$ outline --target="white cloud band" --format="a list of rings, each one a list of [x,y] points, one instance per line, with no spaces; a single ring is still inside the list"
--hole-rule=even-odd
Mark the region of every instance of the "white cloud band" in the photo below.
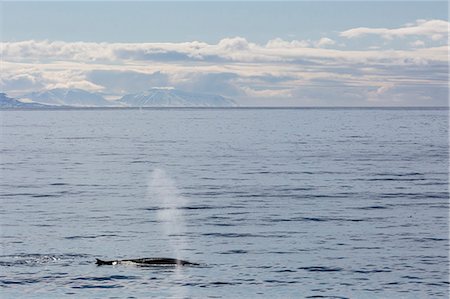
[[[417,20],[414,25],[409,24],[403,27],[393,29],[383,28],[371,28],[363,27],[355,28],[344,31],[340,33],[340,36],[347,38],[356,38],[368,35],[378,35],[386,39],[391,39],[395,37],[418,36],[426,36],[434,40],[439,40],[448,37],[450,23],[448,21],[440,20]]]

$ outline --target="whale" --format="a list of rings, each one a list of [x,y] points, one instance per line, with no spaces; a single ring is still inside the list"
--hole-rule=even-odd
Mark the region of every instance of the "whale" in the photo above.
[[[138,258],[134,259],[110,260],[106,260],[96,259],[96,263],[98,266],[107,265],[127,265],[148,266],[170,266],[168,265],[177,266],[199,266],[200,264],[187,261],[179,259],[171,258]]]

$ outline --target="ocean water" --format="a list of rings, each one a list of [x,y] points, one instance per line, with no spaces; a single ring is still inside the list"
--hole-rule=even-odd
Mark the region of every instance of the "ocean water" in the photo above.
[[[448,298],[449,276],[448,109],[177,109],[107,110],[81,110],[1,111],[1,180],[0,185],[1,207],[0,298]],[[202,264],[190,267],[95,266],[95,258],[111,259],[141,257],[176,257]]]

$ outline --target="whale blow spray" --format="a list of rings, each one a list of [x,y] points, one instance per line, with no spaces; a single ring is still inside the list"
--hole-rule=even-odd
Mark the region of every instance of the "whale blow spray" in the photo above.
[[[148,185],[148,198],[157,208],[156,218],[161,224],[163,233],[166,238],[175,258],[180,259],[181,252],[186,246],[184,217],[182,208],[187,205],[187,199],[181,195],[174,181],[166,173],[163,169],[157,168],[151,173]],[[173,285],[169,289],[174,298],[184,298],[187,294],[187,289],[183,285],[186,279],[181,267],[174,267],[173,276],[166,278]]]
[[[187,204],[186,198],[180,195],[175,183],[166,173],[163,169],[156,168],[151,174],[148,186],[148,194],[149,198],[158,208],[156,216],[158,221],[161,223],[163,232],[167,238],[170,246],[176,258],[180,258],[180,252],[185,246],[185,236],[184,238],[185,228],[184,217],[182,208]]]

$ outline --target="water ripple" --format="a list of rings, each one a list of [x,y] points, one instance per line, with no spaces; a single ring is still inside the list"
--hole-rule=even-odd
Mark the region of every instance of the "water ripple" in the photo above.
[[[315,266],[309,266],[311,267],[300,267],[297,269],[301,270],[305,270],[311,272],[339,272],[343,270],[342,268],[336,267]]]
[[[141,277],[135,276],[116,275],[112,275],[110,276],[92,277],[81,277],[73,278],[73,280],[77,281],[81,280],[82,281],[104,281],[123,280],[132,280],[140,278]]]

